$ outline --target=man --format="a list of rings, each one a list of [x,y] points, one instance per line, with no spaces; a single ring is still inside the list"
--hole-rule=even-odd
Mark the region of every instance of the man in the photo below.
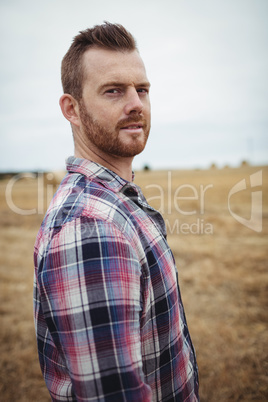
[[[150,118],[149,83],[144,66],[132,36],[120,25],[106,23],[82,32],[75,38],[62,63],[62,80],[64,93],[60,100],[62,113],[71,124],[74,139],[75,155],[67,159],[67,173],[53,199],[37,236],[34,255],[35,267],[35,321],[39,355],[42,372],[53,401],[112,401],[116,402],[171,401],[198,401],[198,377],[195,355],[186,322],[177,282],[177,273],[173,256],[166,242],[166,230],[162,216],[148,205],[139,187],[133,183],[132,158],[144,149],[150,131]]]

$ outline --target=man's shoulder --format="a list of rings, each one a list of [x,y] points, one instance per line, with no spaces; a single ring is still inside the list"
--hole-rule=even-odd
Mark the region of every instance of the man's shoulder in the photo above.
[[[123,221],[127,219],[128,212],[124,205],[122,198],[119,192],[115,192],[99,179],[91,179],[79,173],[73,173],[67,174],[61,183],[50,204],[42,224],[43,231],[48,231],[54,228],[60,227],[77,219],[82,219],[106,221],[110,223],[114,222],[118,226],[124,225]]]

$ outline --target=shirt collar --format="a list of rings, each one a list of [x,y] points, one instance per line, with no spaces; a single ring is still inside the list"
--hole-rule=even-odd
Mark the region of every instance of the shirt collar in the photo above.
[[[78,158],[73,156],[69,156],[66,161],[66,168],[69,173],[73,172],[74,173],[79,173],[89,178],[93,181],[100,182],[101,184],[115,192],[120,192],[125,185],[136,187],[133,183],[125,180],[118,175],[114,172],[103,166],[95,162],[86,159]],[[134,180],[134,173],[132,173],[132,180]]]
[[[71,156],[66,159],[66,168],[69,173],[78,173],[83,175],[87,177],[92,181],[100,183],[108,189],[114,192],[119,192],[123,193],[126,197],[130,198],[142,208],[145,208],[146,210],[150,210],[151,215],[162,234],[166,237],[166,230],[164,221],[161,215],[148,204],[139,186],[138,186],[132,182],[128,182],[119,176],[114,172],[103,166],[95,162],[86,159],[78,158]],[[134,173],[132,173],[132,178],[134,181]],[[152,216],[152,210],[154,213]]]

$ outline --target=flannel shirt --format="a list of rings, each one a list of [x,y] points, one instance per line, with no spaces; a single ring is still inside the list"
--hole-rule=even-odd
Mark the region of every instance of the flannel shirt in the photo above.
[[[180,401],[198,401],[198,372],[194,350],[188,330],[177,280],[177,271],[172,253],[167,244],[164,220],[160,214],[148,205],[139,187],[131,182],[127,182],[111,171],[96,163],[70,156],[67,160],[67,172],[50,205],[37,236],[34,252],[35,271],[34,296],[34,313],[39,357],[42,373],[53,401],[81,401],[136,402],[159,401],[163,402]]]

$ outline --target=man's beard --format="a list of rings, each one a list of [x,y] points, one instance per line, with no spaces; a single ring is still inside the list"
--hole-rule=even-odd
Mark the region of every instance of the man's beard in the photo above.
[[[142,152],[145,147],[149,135],[150,125],[148,125],[147,121],[138,114],[134,114],[125,119],[120,120],[113,131],[110,131],[106,129],[95,120],[93,118],[87,111],[83,101],[79,101],[80,117],[84,133],[91,143],[101,151],[111,155],[122,157],[133,157]],[[134,123],[138,123],[142,123],[144,134],[142,138],[132,139],[131,144],[126,144],[120,139],[119,134],[120,129]]]

